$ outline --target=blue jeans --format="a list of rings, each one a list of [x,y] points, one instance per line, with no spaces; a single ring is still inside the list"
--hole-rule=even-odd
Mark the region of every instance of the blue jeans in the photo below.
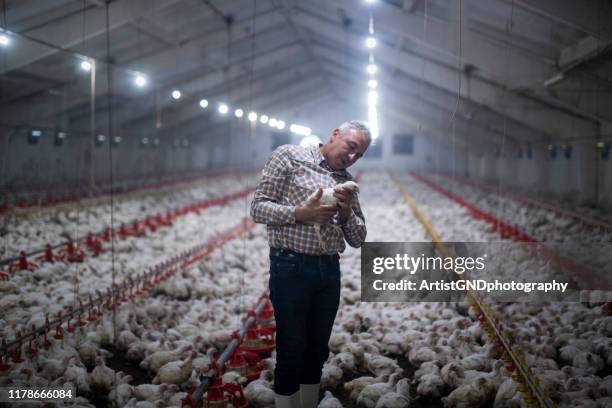
[[[289,255],[270,254],[271,261],[269,287],[276,320],[276,363],[274,389],[277,394],[290,395],[298,391],[300,384],[315,384],[320,382],[323,364],[327,360],[329,353],[328,343],[339,304],[340,292],[340,271],[338,256],[313,257],[294,253]]]

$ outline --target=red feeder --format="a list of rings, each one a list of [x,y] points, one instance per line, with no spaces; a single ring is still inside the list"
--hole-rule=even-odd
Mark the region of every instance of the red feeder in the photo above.
[[[101,232],[100,238],[104,241],[109,241],[110,239],[111,232],[109,227],[106,227],[102,233]]]
[[[132,227],[132,231],[133,235],[140,237],[144,236],[146,231],[146,227],[137,220],[134,220]]]
[[[229,404],[236,408],[246,408],[249,404],[244,394],[240,385],[232,383],[222,383],[221,378],[217,377],[207,391],[204,397],[202,406],[206,408],[224,408]],[[187,398],[183,403],[183,404],[187,403]]]
[[[232,355],[229,361],[225,363],[227,370],[235,371],[246,377],[249,382],[258,379],[263,369],[261,357],[256,353],[242,349],[241,347],[238,347]]]
[[[57,257],[53,255],[53,252],[51,244],[46,244],[45,251],[45,253],[35,259],[37,261],[53,263],[57,258]]]
[[[149,231],[155,232],[157,228],[157,225],[155,221],[155,218],[148,216],[147,216],[145,220],[145,226],[149,228],[151,230]]]
[[[124,239],[129,236],[132,235],[132,231],[124,224],[122,224],[119,229],[119,232],[118,232],[121,239]]]
[[[35,263],[27,261],[27,255],[25,251],[21,251],[20,253],[19,260],[9,266],[9,272],[12,272],[18,270],[28,270],[33,271],[39,266]]]
[[[66,248],[63,249],[58,252],[58,257],[59,257],[73,263],[82,263],[84,260],[84,255],[83,251],[71,241],[66,244]]]
[[[274,310],[269,300],[267,302],[256,321],[260,327],[275,329]]]
[[[267,357],[275,349],[274,330],[269,328],[258,327],[256,321],[247,331],[241,347],[245,350],[257,353],[263,357]]]

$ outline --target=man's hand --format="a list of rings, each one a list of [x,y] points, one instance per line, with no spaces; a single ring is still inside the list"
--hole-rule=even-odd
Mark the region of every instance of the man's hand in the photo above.
[[[352,194],[350,191],[343,189],[336,191],[334,191],[334,195],[337,200],[337,205],[339,208],[339,223],[341,224],[345,223],[351,214],[351,206]]]
[[[310,224],[316,223],[317,224],[326,224],[330,222],[331,218],[337,210],[337,206],[322,205],[319,200],[321,197],[323,192],[322,188],[319,188],[314,196],[310,197],[305,204],[296,208],[294,213],[296,221],[303,223]]]

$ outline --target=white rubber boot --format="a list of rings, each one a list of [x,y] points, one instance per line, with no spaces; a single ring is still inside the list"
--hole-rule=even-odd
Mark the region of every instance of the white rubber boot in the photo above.
[[[300,384],[300,389],[299,391],[301,403],[301,408],[317,408],[319,401],[319,395],[320,383],[315,384]]]
[[[275,393],[275,408],[300,408],[300,394],[298,390],[295,393],[289,396],[281,395]]]

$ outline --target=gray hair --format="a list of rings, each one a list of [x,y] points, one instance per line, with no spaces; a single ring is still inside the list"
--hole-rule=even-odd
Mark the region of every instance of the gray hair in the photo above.
[[[338,127],[341,136],[347,131],[354,130],[358,130],[362,132],[368,144],[371,142],[372,138],[370,129],[368,124],[362,121],[355,120],[351,120],[343,123]]]

